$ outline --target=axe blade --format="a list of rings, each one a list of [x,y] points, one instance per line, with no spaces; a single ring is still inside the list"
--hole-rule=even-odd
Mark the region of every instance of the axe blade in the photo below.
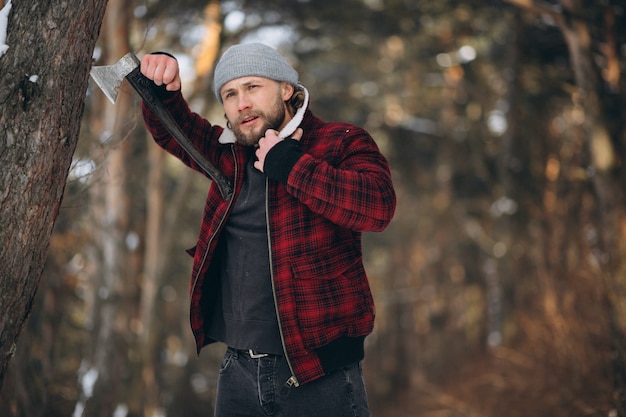
[[[116,64],[105,66],[93,66],[89,75],[100,88],[108,99],[113,103],[115,103],[118,93],[118,89],[127,75],[140,65],[140,62],[136,56],[131,52],[123,56]]]

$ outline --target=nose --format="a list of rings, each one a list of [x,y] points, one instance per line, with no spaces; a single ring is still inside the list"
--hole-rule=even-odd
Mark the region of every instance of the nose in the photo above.
[[[250,101],[246,94],[242,94],[244,93],[238,95],[238,109],[239,111],[243,111],[249,109],[251,105]]]

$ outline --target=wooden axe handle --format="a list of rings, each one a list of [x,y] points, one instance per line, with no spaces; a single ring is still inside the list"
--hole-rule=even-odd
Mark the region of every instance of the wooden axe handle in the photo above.
[[[171,135],[214,182],[217,185],[223,199],[228,200],[233,197],[233,188],[230,182],[203,154],[198,151],[185,134],[166,108],[161,100],[155,92],[156,85],[140,72],[139,66],[126,76],[127,79],[146,104],[155,114],[160,120]]]

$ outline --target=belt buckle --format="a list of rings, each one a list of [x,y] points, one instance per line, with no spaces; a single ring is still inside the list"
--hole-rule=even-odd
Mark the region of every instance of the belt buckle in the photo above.
[[[261,353],[257,353],[253,350],[252,349],[248,349],[248,353],[249,355],[252,359],[256,359],[263,358],[268,356],[268,354]]]

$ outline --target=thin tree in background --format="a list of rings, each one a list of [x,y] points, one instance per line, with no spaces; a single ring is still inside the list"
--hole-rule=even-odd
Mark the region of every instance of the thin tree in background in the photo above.
[[[626,219],[624,187],[623,149],[619,139],[624,124],[618,123],[620,74],[617,16],[619,8],[610,1],[591,4],[578,0],[559,0],[559,7],[536,1],[507,0],[512,4],[530,13],[548,18],[559,29],[567,49],[573,84],[569,90],[571,129],[551,155],[546,155],[546,197],[546,222],[550,224],[544,233],[547,247],[542,262],[547,276],[541,296],[546,300],[545,323],[553,328],[555,351],[568,351],[562,347],[570,345],[581,346],[570,359],[563,353],[564,368],[576,369],[569,365],[580,361],[584,348],[601,342],[606,344],[604,352],[610,352],[611,359],[603,362],[599,354],[583,362],[592,370],[610,364],[605,383],[612,388],[612,402],[618,415],[625,414],[626,382],[626,327],[624,301],[626,290],[624,252],[626,245],[623,232]],[[579,371],[567,376],[572,387],[579,380],[588,379],[586,367],[581,366]],[[577,299],[582,303],[570,306],[568,300]],[[587,381],[581,381],[581,389]]]
[[[108,145],[96,162],[100,175],[90,188],[90,212],[89,233],[93,246],[90,250],[90,297],[93,301],[89,313],[93,327],[89,346],[83,361],[83,370],[93,375],[95,381],[91,392],[83,392],[83,400],[76,405],[80,409],[84,407],[84,416],[112,416],[117,409],[132,409],[135,390],[130,382],[136,377],[132,371],[130,350],[134,342],[132,323],[137,315],[136,301],[138,292],[137,279],[139,268],[133,258],[140,236],[133,228],[131,191],[129,185],[131,159],[135,142],[132,106],[134,98],[132,90],[123,87],[114,105],[103,99],[100,93],[96,108],[92,110],[94,117],[98,118],[102,128],[100,135]],[[130,51],[129,35],[133,4],[123,0],[111,0],[105,15],[101,40],[102,64],[111,64]]]

